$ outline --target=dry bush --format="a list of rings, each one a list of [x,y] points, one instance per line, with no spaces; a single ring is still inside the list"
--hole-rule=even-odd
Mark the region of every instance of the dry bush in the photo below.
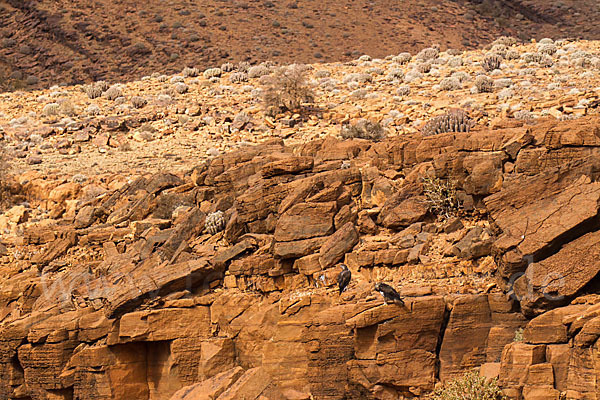
[[[500,55],[496,54],[489,54],[484,57],[484,58],[481,64],[483,68],[485,71],[490,72],[496,69],[499,69],[502,61],[502,57]]]
[[[294,64],[289,66],[279,68],[271,75],[265,81],[263,98],[267,114],[274,115],[279,112],[288,111],[293,111],[301,109],[303,103],[314,101],[314,94],[312,90],[308,85],[306,81],[306,67],[303,65]]]
[[[426,198],[426,202],[431,213],[439,217],[446,219],[457,214],[461,206],[460,201],[457,196],[457,192],[455,184],[449,180],[445,180],[435,177],[431,177],[427,176],[422,181],[424,194]]]
[[[340,135],[343,139],[347,139],[358,138],[365,139],[377,142],[385,138],[386,134],[384,129],[379,123],[366,120],[359,120],[358,122],[352,125],[343,126]]]
[[[478,93],[488,93],[493,92],[494,86],[494,81],[489,77],[485,75],[478,75],[475,80],[475,86],[477,87]]]
[[[441,388],[436,390],[430,397],[431,400],[505,400],[506,396],[502,392],[495,379],[489,380],[479,375],[477,371],[473,370],[466,373],[462,376],[446,384]]]
[[[8,197],[9,187],[8,183],[8,179],[9,163],[7,154],[2,144],[0,142],[0,208],[5,203]]]

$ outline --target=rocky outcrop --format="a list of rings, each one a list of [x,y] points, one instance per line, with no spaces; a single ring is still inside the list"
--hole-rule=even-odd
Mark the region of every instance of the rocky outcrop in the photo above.
[[[570,131],[557,123],[541,122],[535,125],[439,135],[435,137],[395,137],[375,144],[361,140],[339,141],[333,138],[294,147],[285,147],[280,139],[218,157],[181,176],[165,173],[122,181],[90,198],[83,196],[96,189],[34,179],[26,183],[33,204],[54,217],[39,221],[34,208],[12,210],[4,221],[0,300],[0,374],[0,398],[169,399],[316,399],[417,397],[477,366],[499,378],[511,398],[554,398],[564,391],[583,398],[597,389],[584,384],[596,372],[594,350],[600,333],[595,296],[581,297],[597,286],[598,159],[593,154],[562,167],[524,165],[523,152],[539,149],[597,148],[587,130]],[[438,219],[431,208],[422,178],[453,179],[464,218]],[[406,305],[385,304],[372,286],[381,280],[397,287]],[[341,261],[350,268],[353,278],[345,292],[338,294],[336,279]],[[205,229],[207,215],[221,215],[224,230]],[[598,120],[589,117],[576,125],[596,127]],[[524,342],[513,342],[522,328]]]

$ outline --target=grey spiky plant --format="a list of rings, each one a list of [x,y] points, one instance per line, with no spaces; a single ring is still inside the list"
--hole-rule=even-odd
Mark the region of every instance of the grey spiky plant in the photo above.
[[[448,132],[468,132],[474,126],[474,121],[470,119],[466,112],[461,109],[453,109],[442,115],[433,118],[422,128],[422,133],[425,137]]]

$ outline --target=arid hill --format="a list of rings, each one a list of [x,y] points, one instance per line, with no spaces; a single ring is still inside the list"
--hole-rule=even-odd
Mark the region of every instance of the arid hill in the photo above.
[[[61,1],[47,0],[0,0],[0,86],[5,89],[47,87],[57,84],[76,84],[100,79],[125,82],[156,72],[173,73],[188,65],[202,69],[228,62],[248,61],[252,63],[270,60],[281,62],[326,62],[352,59],[362,54],[380,57],[405,51],[415,52],[436,42],[443,48],[472,48],[482,46],[501,34],[509,34],[523,39],[549,37],[557,38],[578,37],[589,39],[600,39],[598,5],[593,1],[490,1],[409,0],[405,1],[361,1],[347,0],[299,1],[237,0],[220,1],[148,0],[141,5],[135,0]]]

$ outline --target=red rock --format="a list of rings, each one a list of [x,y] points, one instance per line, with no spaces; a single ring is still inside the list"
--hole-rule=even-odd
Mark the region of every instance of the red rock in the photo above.
[[[288,241],[311,238],[321,236],[326,236],[332,233],[333,229],[333,217],[335,216],[336,208],[335,202],[327,203],[301,203],[292,207],[279,218],[275,231],[274,237],[276,241]]]
[[[566,244],[556,253],[542,261],[530,264],[525,273],[515,284],[515,293],[520,299],[523,310],[529,315],[535,315],[548,309],[564,304],[574,297],[578,291],[595,278],[600,270],[600,232],[593,232],[582,236]]]
[[[321,247],[319,253],[319,262],[322,268],[323,269],[327,269],[343,258],[345,254],[349,252],[358,242],[359,239],[358,234],[354,226],[351,222],[348,222],[332,235],[325,242]]]
[[[286,157],[280,160],[271,162],[263,165],[261,168],[261,173],[263,177],[267,178],[278,175],[297,173],[306,170],[311,169],[313,165],[313,157],[301,157],[303,156],[296,157],[290,156],[292,157]]]

